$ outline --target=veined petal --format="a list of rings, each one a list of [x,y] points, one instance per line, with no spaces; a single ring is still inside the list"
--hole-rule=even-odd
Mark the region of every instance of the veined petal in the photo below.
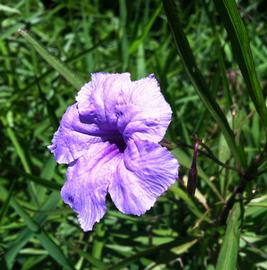
[[[61,195],[65,203],[70,205],[78,215],[79,221],[83,230],[86,231],[92,230],[93,225],[103,217],[106,211],[105,199],[112,175],[113,175],[120,160],[122,155],[119,151],[115,144],[103,143],[99,143],[91,146],[89,150],[81,157],[77,160],[71,163],[67,171],[67,180],[61,191]]]
[[[122,212],[128,214],[140,215],[144,213],[153,206],[158,196],[165,192],[169,186],[175,182],[178,177],[178,170],[179,166],[177,161],[167,149],[155,143],[147,141],[139,141],[129,140],[127,148],[123,155],[123,160],[119,162],[117,169],[116,174],[109,187],[109,192],[113,201],[118,209]]]
[[[165,100],[161,92],[157,81],[153,75],[137,81],[131,81],[129,73],[116,74],[100,73],[93,73],[91,81],[83,86],[76,98],[79,112],[82,116],[92,118],[94,122],[102,129],[106,131],[113,131],[118,130],[126,139],[131,138],[138,140],[149,140],[154,142],[158,142],[162,139],[171,120],[171,108]]]
[[[52,145],[48,147],[54,155],[57,162],[60,163],[69,163],[73,161],[83,155],[92,144],[97,143],[102,141],[101,136],[104,136],[106,134],[95,124],[90,122],[90,118],[82,119],[79,115],[77,107],[77,104],[73,104],[73,105],[69,107],[63,116],[59,128],[55,134],[52,141]]]
[[[86,117],[93,117],[95,122],[104,130],[112,131],[117,130],[116,124],[119,116],[116,109],[120,96],[130,88],[130,73],[93,73],[91,77],[91,81],[83,86],[79,92],[76,98],[78,105],[78,109],[80,114]]]
[[[125,111],[125,116],[119,120],[120,131],[122,132],[125,138],[131,138],[137,140],[149,140],[155,142],[159,142],[164,136],[167,128],[171,120],[172,112],[170,106],[165,100],[160,90],[159,84],[153,75],[151,75],[143,79],[137,81],[133,81],[127,97],[124,97],[125,101],[125,108],[120,110]]]

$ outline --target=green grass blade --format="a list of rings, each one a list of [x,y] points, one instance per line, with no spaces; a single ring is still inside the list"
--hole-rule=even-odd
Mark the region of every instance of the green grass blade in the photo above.
[[[241,218],[241,211],[240,202],[236,202],[230,213],[227,221],[227,225],[226,232],[224,237],[222,246],[220,250],[219,256],[217,261],[216,270],[235,270],[236,268],[237,259],[239,247],[240,234]]]
[[[53,190],[60,191],[61,187],[58,183],[50,181],[40,177],[30,174],[22,172],[19,173],[22,175],[27,179],[42,186]]]
[[[12,246],[10,246],[5,255],[5,259],[7,263],[9,269],[11,269],[13,266],[16,257],[19,252],[26,244],[33,235],[33,232],[28,228],[27,228],[20,231],[15,241],[14,241]],[[53,192],[55,193],[52,193],[44,204],[44,205],[39,209],[44,211],[46,210],[50,210],[55,209],[59,200],[59,196],[58,192]],[[33,219],[39,224],[41,224],[46,220],[47,216],[42,214],[36,214]]]
[[[38,239],[46,250],[47,250],[51,257],[52,257],[65,269],[70,270],[74,270],[74,268],[70,263],[68,260],[68,259],[63,253],[59,246],[56,245],[56,244],[49,236],[45,231],[41,230],[40,233],[36,234],[36,235]]]
[[[102,253],[104,246],[104,239],[105,231],[102,223],[100,223],[96,225],[95,232],[95,237],[92,249],[92,257],[96,258],[97,259],[101,259],[102,255]]]
[[[68,68],[67,68],[65,63],[63,63],[47,52],[47,50],[43,48],[43,46],[26,31],[22,29],[18,31],[20,35],[22,35],[28,43],[32,45],[34,48],[42,57],[45,60],[56,70],[71,84],[78,90],[80,90],[81,86],[84,84],[83,80]]]
[[[48,235],[39,225],[38,223],[34,221],[28,213],[18,204],[16,200],[12,199],[11,204],[12,206],[25,222],[29,229],[36,234],[36,236],[44,248],[47,250],[51,257],[52,257],[65,269],[73,270],[74,269],[59,247],[56,244]]]
[[[0,225],[1,223],[1,222],[6,213],[11,199],[13,194],[15,185],[15,181],[13,180],[10,188],[9,191],[8,195],[4,202],[4,203],[1,208],[0,211]]]
[[[86,252],[82,251],[80,251],[80,255],[83,257],[92,264],[92,266],[96,267],[98,270],[107,268],[107,267],[103,262],[98,259],[97,259]]]
[[[11,127],[7,126],[6,127],[6,132],[14,147],[19,158],[26,173],[31,174],[31,170],[29,161],[28,160],[24,150],[20,144],[15,132],[14,131]],[[38,205],[39,203],[37,192],[34,183],[30,183],[30,185],[29,185],[32,198],[34,202]],[[4,118],[1,119],[3,124],[6,125],[6,122]]]
[[[92,52],[94,51],[107,41],[109,37],[109,35],[104,38],[98,41],[96,44],[89,48],[69,58],[64,62],[67,63],[72,63],[87,55],[87,54]],[[49,75],[54,71],[54,68],[50,68],[52,69],[49,69],[45,72],[28,84],[22,89],[24,93],[31,90],[31,88],[42,81]],[[17,99],[19,96],[19,94],[17,94]],[[1,33],[0,36],[1,38]]]
[[[229,36],[230,41],[233,49],[234,55],[237,61],[243,76],[250,96],[261,119],[267,132],[267,110],[264,99],[262,89],[259,82],[257,75],[249,42],[249,38],[244,24],[242,20],[235,0],[214,0],[215,5],[224,23]]]
[[[198,208],[190,196],[183,190],[178,186],[171,186],[170,189],[175,195],[185,202],[185,203],[190,211],[198,218],[203,219],[209,223],[213,222],[206,216],[205,217],[206,213],[202,213]]]
[[[31,171],[29,163],[27,159],[24,151],[19,142],[15,133],[12,128],[8,127],[6,127],[6,130],[7,134],[13,145],[19,158],[26,173],[31,173]]]
[[[121,45],[122,69],[124,70],[127,68],[129,60],[128,38],[127,35],[127,11],[126,1],[122,0],[119,1],[120,5],[120,27],[119,36],[121,40],[121,42],[120,47]]]
[[[9,6],[0,4],[0,11],[1,11],[14,14],[20,14],[20,11],[17,9],[10,7]]]
[[[147,256],[151,254],[157,253],[160,251],[178,247],[178,246],[183,245],[189,242],[194,240],[195,239],[191,237],[185,238],[181,238],[180,236],[179,240],[175,240],[167,243],[162,244],[157,246],[151,247],[135,254],[126,258],[115,264],[105,269],[108,270],[114,270],[125,269],[126,266],[130,264],[130,263]]]
[[[227,78],[227,73],[225,65],[223,58],[222,49],[220,48],[218,48],[218,67],[220,76],[222,76],[222,83],[224,91],[225,101],[226,101],[226,105],[225,107],[229,110],[231,107],[232,103],[232,99],[231,95],[229,82]]]
[[[178,16],[177,15],[176,8],[175,4],[173,0],[163,0],[163,4],[167,17],[176,45],[178,51],[180,55],[188,74],[192,81],[198,94],[205,106],[209,111],[212,116],[216,121],[221,129],[229,146],[232,151],[237,163],[244,167],[245,167],[245,161],[244,156],[242,153],[242,148],[238,148],[235,142],[234,134],[230,127],[224,114],[220,108],[218,104],[209,90],[209,88],[202,74],[197,66],[196,62],[189,44],[182,27]]]
[[[42,101],[46,106],[47,111],[49,118],[51,124],[55,130],[58,128],[59,124],[58,118],[57,118],[55,110],[52,106],[49,101],[46,97],[42,90],[39,82],[37,78],[36,79],[37,85],[39,92],[40,97]]]
[[[27,228],[20,232],[18,237],[16,239],[13,244],[8,250],[5,255],[5,260],[7,264],[8,268],[8,269],[12,269],[13,266],[15,262],[16,257],[22,248],[26,245],[29,240],[33,235],[33,234],[34,233]]]
[[[34,232],[38,232],[39,228],[39,227],[36,223],[24,210],[16,201],[17,200],[12,199],[11,201],[11,205],[19,215],[26,223],[30,230]]]
[[[144,29],[143,28],[142,35],[135,40],[130,47],[129,52],[130,50],[130,54],[134,53],[138,48],[140,45],[140,44],[144,42],[144,40],[148,34],[156,19],[159,15],[162,9],[162,7],[161,3],[155,11],[151,18],[148,22]]]

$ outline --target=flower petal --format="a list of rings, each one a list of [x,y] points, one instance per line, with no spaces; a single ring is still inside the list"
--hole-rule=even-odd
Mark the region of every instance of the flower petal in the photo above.
[[[54,155],[57,162],[60,163],[69,163],[73,161],[78,158],[86,152],[90,145],[102,141],[101,136],[105,135],[104,131],[100,130],[98,126],[90,121],[90,118],[84,119],[80,117],[77,108],[77,104],[73,104],[73,105],[69,107],[63,116],[59,128],[55,134],[52,141],[52,145],[48,147]]]
[[[136,140],[149,140],[155,142],[159,142],[164,136],[167,128],[171,120],[172,113],[171,109],[169,105],[165,100],[162,94],[158,83],[153,74],[143,79],[137,81],[133,81],[127,98],[125,97],[125,101],[126,107],[120,109],[127,112],[125,115],[125,119],[121,118],[120,121],[120,130],[123,134],[125,138],[132,138]]]
[[[67,171],[67,180],[61,191],[61,195],[65,203],[70,205],[78,215],[79,221],[83,230],[86,231],[92,230],[93,225],[103,217],[106,211],[105,199],[111,178],[120,160],[122,155],[114,144],[110,144],[107,142],[103,142],[91,146],[89,150],[81,157],[77,160],[71,163]]]
[[[112,132],[119,131],[126,139],[131,138],[138,140],[149,140],[155,142],[159,142],[163,137],[170,122],[172,113],[170,107],[164,98],[161,92],[157,81],[153,75],[137,81],[131,81],[129,73],[116,74],[104,73],[93,73],[91,82],[84,85],[76,97],[79,113],[84,116],[93,118],[95,123],[103,130]]]
[[[140,215],[144,213],[153,206],[158,196],[165,192],[169,186],[175,182],[178,176],[178,170],[179,166],[177,161],[166,148],[164,148],[157,144],[147,141],[139,141],[129,140],[127,148],[124,153],[123,160],[118,164],[116,176],[111,183],[109,187],[109,192],[113,201],[118,209],[122,212],[128,214]]]
[[[91,81],[83,86],[79,92],[76,98],[78,105],[79,113],[84,116],[93,117],[95,122],[104,130],[112,131],[117,130],[116,124],[118,117],[116,110],[116,106],[118,102],[119,97],[130,87],[130,73],[93,73],[92,76]]]

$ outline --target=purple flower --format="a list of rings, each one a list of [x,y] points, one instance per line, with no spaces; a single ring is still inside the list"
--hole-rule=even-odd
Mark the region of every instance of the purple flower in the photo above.
[[[69,204],[78,215],[81,226],[84,231],[92,230],[93,225],[103,217],[106,211],[105,196],[109,193],[116,207],[125,214],[141,215],[153,206],[156,200],[178,178],[178,162],[167,149],[158,144],[163,137],[171,120],[171,109],[162,96],[158,83],[153,74],[139,81],[131,81],[129,73],[116,74],[102,73],[94,73],[92,77],[92,81],[84,85],[79,92],[75,103],[69,107],[63,116],[58,130],[54,135],[50,149],[58,163],[65,163],[69,164],[67,171],[67,179],[61,191],[61,195],[65,203]]]

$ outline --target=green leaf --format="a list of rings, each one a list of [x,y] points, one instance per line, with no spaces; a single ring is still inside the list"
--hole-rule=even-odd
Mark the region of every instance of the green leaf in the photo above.
[[[214,0],[215,5],[224,23],[229,36],[230,41],[232,45],[235,59],[236,58],[244,79],[247,86],[248,92],[263,123],[267,132],[267,110],[263,96],[263,92],[258,79],[257,75],[249,42],[248,34],[237,7],[236,0]]]
[[[239,247],[240,234],[241,220],[241,210],[240,203],[236,202],[233,207],[229,214],[228,220],[227,221],[227,225],[226,232],[224,237],[222,246],[220,250],[219,256],[217,261],[216,270],[234,270],[236,269],[237,259]]]
[[[244,169],[245,165],[245,161],[243,153],[243,149],[237,146],[235,142],[235,138],[232,130],[231,129],[223,112],[214,98],[204,78],[197,65],[192,51],[186,36],[183,30],[179,17],[178,18],[175,4],[173,0],[164,0],[163,4],[171,30],[172,31],[176,46],[179,53],[189,76],[193,83],[198,94],[205,106],[216,121],[221,129],[228,144],[238,164],[240,164]]]
[[[184,253],[188,251],[191,247],[197,243],[198,239],[194,239],[194,240],[188,242],[181,245],[175,247],[170,250],[177,255],[183,254]]]
[[[44,47],[27,32],[27,31],[21,29],[17,31],[19,32],[19,34],[23,36],[27,42],[33,46],[34,48],[42,57],[45,60],[56,70],[71,84],[78,90],[80,90],[80,89],[84,83],[83,80],[68,68],[67,67],[65,63],[63,63],[47,52],[47,50],[43,48]]]
[[[250,218],[254,220],[255,220],[261,216],[262,216],[266,215],[267,209],[267,195],[262,195],[262,196],[254,198],[254,199],[250,201],[247,205],[245,214],[245,218]]]
[[[51,257],[52,257],[65,269],[73,270],[74,269],[70,263],[69,262],[67,258],[61,250],[59,246],[56,245],[56,244],[49,236],[41,227],[37,222],[33,220],[29,214],[18,204],[16,200],[12,199],[11,204],[12,206],[15,210],[22,218],[23,219],[30,230],[35,233],[36,236],[44,248],[47,250]]]

